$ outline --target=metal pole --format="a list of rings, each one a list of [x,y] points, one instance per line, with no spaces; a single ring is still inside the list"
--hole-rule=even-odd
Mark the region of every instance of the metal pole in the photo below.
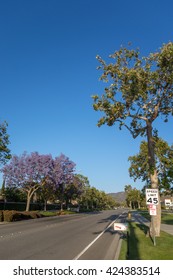
[[[153,238],[154,246],[156,246],[156,240],[155,235],[154,233]]]
[[[129,255],[129,232],[127,230],[127,255],[126,255],[128,259]]]

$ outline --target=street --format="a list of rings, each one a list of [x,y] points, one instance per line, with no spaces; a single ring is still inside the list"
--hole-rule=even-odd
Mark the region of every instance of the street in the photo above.
[[[59,216],[9,223],[0,225],[0,259],[3,260],[72,260],[76,259],[83,260],[108,260],[115,259],[119,243],[119,239],[122,234],[114,231],[113,226],[114,221],[119,222],[124,222],[126,214],[123,215],[124,209],[116,209],[118,210],[101,211],[101,212],[85,214],[82,213],[74,215]]]

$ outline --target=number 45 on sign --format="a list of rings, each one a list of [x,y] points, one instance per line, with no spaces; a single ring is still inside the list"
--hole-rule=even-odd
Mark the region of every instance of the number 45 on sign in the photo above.
[[[148,205],[155,204],[153,205],[158,205],[158,189],[146,189],[146,204]]]

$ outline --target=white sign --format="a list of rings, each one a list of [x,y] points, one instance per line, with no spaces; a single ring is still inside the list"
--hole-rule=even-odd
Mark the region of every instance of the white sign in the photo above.
[[[158,189],[146,189],[146,204],[149,205],[158,205]]]
[[[150,209],[149,213],[150,211],[150,215],[155,216],[156,216],[156,212],[157,214],[156,209],[156,205],[149,205],[149,211]]]
[[[127,231],[128,227],[129,226],[125,223],[114,223],[114,230],[119,231]]]
[[[165,199],[165,206],[171,206],[171,199]]]

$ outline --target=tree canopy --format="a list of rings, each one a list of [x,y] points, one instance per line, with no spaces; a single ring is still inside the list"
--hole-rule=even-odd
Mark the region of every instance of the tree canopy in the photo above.
[[[134,209],[136,208],[140,208],[140,206],[142,199],[142,195],[139,189],[138,191],[136,188],[132,188],[132,186],[130,185],[125,185],[124,189],[126,193],[126,198],[127,206]]]
[[[154,137],[154,141],[155,145],[154,144],[155,152],[155,159],[158,177],[159,179],[159,188],[160,190],[164,189],[164,192],[171,193],[173,188],[172,186],[173,176],[173,145],[169,146],[167,142],[160,138],[156,137]],[[128,159],[130,162],[129,174],[134,180],[138,179],[142,179],[148,186],[149,182],[149,167],[147,157],[148,153],[147,148],[147,143],[146,141],[142,141],[140,147],[139,153],[133,156],[130,156]]]
[[[9,139],[9,135],[7,133],[7,126],[8,126],[7,122],[2,122],[4,123],[0,123],[0,165],[2,165],[6,163],[11,157],[10,150],[8,147],[8,146],[10,143]]]
[[[120,129],[124,126],[128,128],[134,138],[140,135],[146,135],[146,126],[148,122],[151,123],[160,115],[164,115],[166,121],[169,114],[173,114],[173,43],[164,44],[158,52],[152,53],[147,57],[141,57],[140,54],[139,49],[135,50],[122,47],[109,57],[114,61],[108,64],[98,55],[97,58],[101,65],[97,69],[102,69],[103,73],[100,79],[109,85],[105,88],[105,92],[100,98],[97,94],[93,96],[94,102],[93,106],[96,111],[100,111],[104,113],[104,116],[98,121],[98,126],[105,124],[111,126],[118,121]]]
[[[29,211],[30,201],[33,195],[38,189],[42,187],[47,196],[46,188],[51,188],[57,189],[61,185],[66,184],[71,182],[74,170],[75,165],[69,158],[62,154],[54,159],[53,159],[51,155],[41,155],[37,152],[34,152],[28,155],[26,152],[19,156],[14,155],[11,160],[10,163],[5,165],[2,169],[5,181],[8,187],[15,187],[20,188],[27,193],[27,201],[26,210]]]
[[[146,136],[147,140],[148,162],[150,178],[152,188],[158,188],[158,178],[155,157],[153,123],[158,117],[162,116],[164,121],[168,121],[168,116],[173,114],[173,42],[166,43],[158,51],[151,53],[146,57],[141,57],[139,49],[134,50],[129,46],[128,48],[122,47],[120,49],[110,56],[111,62],[107,63],[99,56],[96,57],[101,65],[97,68],[102,70],[101,80],[107,83],[107,85],[102,96],[94,95],[93,98],[94,102],[93,106],[94,110],[102,112],[103,116],[98,120],[98,126],[105,124],[111,126],[118,122],[120,130],[123,126],[128,129],[134,138],[138,136]],[[161,212],[160,205],[158,204],[156,217],[152,216],[152,220],[150,232],[159,236],[160,232]]]

